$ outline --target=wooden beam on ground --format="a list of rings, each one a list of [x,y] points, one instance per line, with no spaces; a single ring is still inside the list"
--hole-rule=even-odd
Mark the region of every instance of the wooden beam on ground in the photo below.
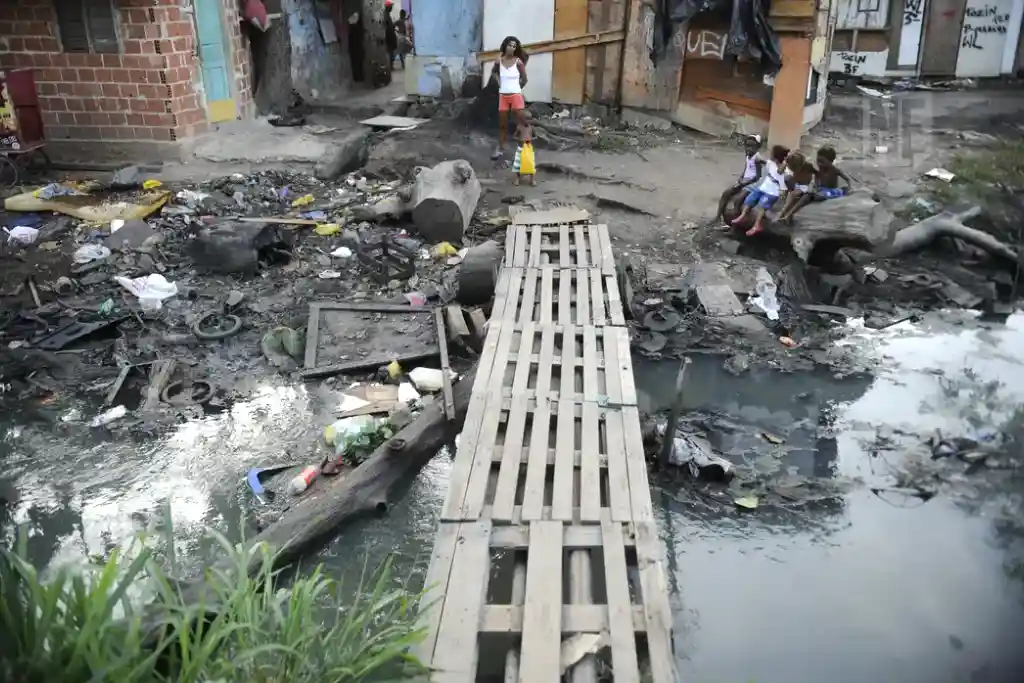
[[[537,42],[523,45],[523,49],[529,54],[550,53],[584,47],[625,41],[625,31],[621,30],[614,31],[596,32],[561,39]],[[477,53],[478,64],[497,59],[499,55],[499,50],[491,50]]]

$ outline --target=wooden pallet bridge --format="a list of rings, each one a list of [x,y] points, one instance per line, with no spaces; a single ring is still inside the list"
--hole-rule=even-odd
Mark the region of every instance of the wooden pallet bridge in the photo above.
[[[671,618],[660,544],[654,523],[626,328],[607,228],[580,221],[573,224],[545,223],[558,212],[517,213],[506,235],[506,256],[426,580],[432,605],[425,617],[428,635],[418,654],[433,670],[434,683],[556,683],[566,676],[575,683],[614,679],[615,683],[676,683],[671,642]]]

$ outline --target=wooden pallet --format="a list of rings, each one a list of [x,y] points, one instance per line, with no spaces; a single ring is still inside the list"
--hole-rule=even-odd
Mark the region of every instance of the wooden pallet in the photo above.
[[[573,224],[558,225],[509,225],[506,232],[505,263],[507,267],[548,269],[585,268],[595,269],[606,275],[615,275],[614,259],[607,225]]]
[[[656,536],[630,355],[607,230],[591,225],[544,225],[544,221],[565,211],[518,213],[506,239],[506,267],[501,274],[427,578],[438,599],[423,616],[429,634],[418,656],[433,669],[432,682],[472,683],[495,675],[509,683],[559,682],[563,676],[562,649],[600,639],[599,654],[616,683],[652,682],[676,683],[671,646],[671,621],[659,544]],[[596,683],[598,660],[588,654],[574,668],[572,681]],[[505,637],[502,660],[480,656],[482,641],[501,634]]]
[[[500,526],[490,520],[442,523],[426,580],[428,601],[433,591],[439,597],[425,617],[429,635],[416,654],[436,670],[430,679],[436,683],[473,683],[484,665],[504,669],[506,680],[524,683],[558,683],[561,679],[560,655],[564,636],[579,638],[581,634],[597,634],[607,646],[604,664],[612,669],[615,683],[638,683],[642,678],[657,683],[676,683],[671,641],[671,615],[664,578],[663,561],[653,522],[624,524],[605,519],[594,525],[575,525],[549,520],[535,520],[524,526]],[[512,634],[513,641],[501,662],[480,661],[480,643],[490,634]],[[488,577],[512,573],[511,599],[501,603],[492,602]],[[570,602],[563,600],[563,584],[570,584]]]
[[[625,322],[618,286],[614,275],[606,275],[598,269],[506,268],[509,273],[508,290],[502,300],[502,319],[508,317],[516,324],[535,322],[543,324],[604,326],[609,325],[623,326]]]

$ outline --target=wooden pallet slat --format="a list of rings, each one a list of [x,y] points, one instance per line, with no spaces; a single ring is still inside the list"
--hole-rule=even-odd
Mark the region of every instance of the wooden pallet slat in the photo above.
[[[515,319],[520,324],[534,321],[534,313],[536,305],[536,294],[539,276],[539,272],[534,269],[527,269],[524,274],[522,282],[523,282],[522,296],[518,305],[519,309]]]
[[[558,238],[559,246],[559,265],[563,268],[569,268],[572,264],[572,254],[570,240],[570,229],[568,225],[561,225],[559,228]]]
[[[598,371],[597,364],[597,344],[595,328],[587,325],[583,330],[583,388],[584,400],[594,402],[599,401]]]
[[[525,326],[521,336],[519,352],[512,389],[512,404],[506,428],[506,434],[495,493],[493,519],[501,521],[510,521],[520,474],[521,458],[526,416],[526,399],[523,393],[527,387],[530,371],[530,362],[522,360],[530,356],[536,327],[532,322]]]
[[[595,325],[605,325],[607,322],[605,304],[605,299],[602,286],[603,282],[600,272],[596,270],[590,271],[591,291],[591,300],[593,307],[592,317]]]
[[[543,236],[539,226],[534,226],[530,232],[530,250],[528,266],[535,268],[541,266],[541,252]]]
[[[615,271],[614,257],[607,225],[602,224],[594,226],[602,246],[602,257],[601,268],[604,273],[614,275]]]
[[[639,683],[640,677],[634,633],[630,622],[632,609],[626,565],[625,551],[621,523],[603,520],[601,526],[604,545],[605,584],[607,588],[609,636],[612,654],[612,666],[616,683]]]
[[[624,406],[621,410],[621,417],[623,428],[626,469],[628,473],[628,487],[633,520],[639,522],[645,522],[653,519],[653,512],[639,420],[638,409],[634,406]]]
[[[433,658],[438,628],[440,623],[455,551],[461,524],[442,522],[439,526],[429,566],[425,577],[424,590],[427,591],[425,599],[428,606],[421,617],[423,625],[426,629],[426,637],[416,648],[415,653],[422,662],[429,665]]]
[[[637,552],[641,589],[641,596],[644,609],[652,683],[674,683],[678,680],[672,652],[671,632],[672,628],[672,618],[662,558],[656,531],[653,521],[636,523]]]
[[[431,664],[436,670],[432,677],[433,683],[475,683],[478,648],[478,632],[482,608],[485,602],[489,569],[489,537],[492,523],[488,520],[480,520],[476,522],[461,524],[448,584],[456,590],[447,590]]]
[[[586,268],[590,265],[587,253],[587,247],[585,237],[585,230],[584,226],[576,225],[573,231],[575,242],[576,266],[580,268]]]
[[[580,450],[580,520],[586,522],[600,522],[601,507],[600,484],[599,423],[599,409],[596,403],[585,403],[583,407],[581,431],[582,436]]]
[[[563,325],[569,325],[573,323],[572,316],[575,307],[572,295],[572,287],[573,283],[571,275],[573,271],[564,270],[560,271],[558,297],[558,324]]]
[[[574,459],[571,454],[575,453],[575,418],[572,401],[563,398],[559,403],[557,416],[554,476],[552,502],[552,519],[570,521],[573,517]]]
[[[524,609],[519,683],[560,683],[561,616],[562,612],[562,522],[535,521],[530,524],[530,543],[527,559],[527,576],[526,599]]]
[[[632,517],[631,506],[631,495],[633,483],[629,479],[628,474],[630,470],[626,458],[625,446],[623,442],[624,434],[621,412],[609,410],[605,412],[605,432],[608,463],[608,482],[609,504],[611,519],[618,522],[631,521]]]
[[[614,276],[609,276],[605,275],[604,279],[608,302],[608,307],[609,321],[610,325],[621,326],[625,326],[625,318],[617,282]]]

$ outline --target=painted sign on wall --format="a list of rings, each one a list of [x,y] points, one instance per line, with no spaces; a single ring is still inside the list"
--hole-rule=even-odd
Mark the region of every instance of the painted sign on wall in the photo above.
[[[917,65],[920,51],[922,32],[927,0],[905,0],[900,37],[898,60],[898,67],[912,67]]]
[[[1005,42],[1009,33],[1012,4],[1011,0],[968,0],[965,10],[956,69],[956,75],[960,77],[991,77],[998,76],[1000,72]]]
[[[858,52],[840,51],[832,52],[829,65],[829,72],[853,76],[881,76],[885,75],[888,59],[888,50],[877,52]]]

